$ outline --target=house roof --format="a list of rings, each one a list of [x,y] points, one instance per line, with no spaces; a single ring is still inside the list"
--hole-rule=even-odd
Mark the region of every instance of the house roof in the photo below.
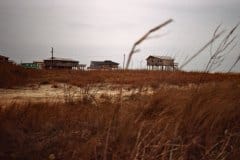
[[[33,61],[33,63],[45,63],[42,61]]]
[[[49,61],[49,60],[62,61],[68,61],[73,62],[77,62],[79,61],[68,58],[64,58],[55,57],[46,59],[45,60]]]
[[[98,65],[107,65],[105,64],[110,65],[119,65],[119,63],[111,61],[112,60],[106,60],[104,61],[91,61],[91,64]]]
[[[150,55],[150,57],[149,55],[147,59],[152,57],[155,58],[169,60],[173,60],[175,59],[169,56],[160,56]]]
[[[86,64],[79,64],[78,66],[82,67],[86,67]]]
[[[0,56],[0,57],[5,58],[10,58],[2,55],[1,55]]]

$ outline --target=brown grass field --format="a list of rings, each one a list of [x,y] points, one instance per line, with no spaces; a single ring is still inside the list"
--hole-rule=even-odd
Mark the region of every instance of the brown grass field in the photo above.
[[[45,84],[66,83],[83,88],[95,84],[115,84],[119,93],[114,98],[103,94],[100,99],[90,95],[86,92],[80,100],[69,103],[69,101],[53,103],[47,102],[31,103],[13,103],[0,109],[0,159],[39,160],[53,159],[60,160],[89,160],[123,160],[153,160],[157,159],[164,160],[239,160],[240,156],[240,74],[230,74],[218,73],[214,74],[191,72],[132,71],[64,71],[28,70],[12,65],[2,65],[0,67],[0,87],[6,90],[10,88],[21,87],[31,84],[45,85]],[[123,91],[125,84],[139,91],[128,96],[123,96]],[[153,94],[143,94],[142,88],[147,86],[154,90]]]

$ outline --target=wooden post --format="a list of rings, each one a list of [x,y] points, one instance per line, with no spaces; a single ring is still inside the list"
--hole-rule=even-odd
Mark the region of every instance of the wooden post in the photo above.
[[[53,69],[53,46],[51,49],[51,69]]]
[[[123,71],[125,68],[125,55],[124,53],[123,62]]]

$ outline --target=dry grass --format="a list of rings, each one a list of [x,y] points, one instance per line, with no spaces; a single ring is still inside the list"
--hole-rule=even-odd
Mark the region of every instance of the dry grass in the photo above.
[[[144,70],[134,71],[124,71],[120,70],[114,71],[61,71],[57,71],[44,71],[44,73],[39,75],[34,81],[39,83],[48,82],[48,83],[55,82],[67,83],[78,86],[85,86],[91,84],[101,83],[114,84],[127,84],[138,87],[141,86],[157,86],[160,84],[183,85],[204,83],[214,82],[229,81],[227,80],[240,81],[240,74],[231,74],[215,73],[215,74],[195,72],[176,72],[148,71]],[[204,80],[200,82],[200,78],[204,76]]]
[[[0,73],[1,77],[1,88],[20,86],[33,82],[41,84],[60,82],[86,87],[95,83],[119,84],[119,97],[115,98],[104,95],[100,101],[90,96],[86,90],[86,97],[75,103],[39,103],[13,104],[4,108],[0,108],[0,159],[22,159],[26,160],[59,159],[93,159],[97,160],[106,159],[136,159],[186,160],[238,160],[240,156],[240,102],[239,98],[240,92],[240,74],[220,74],[176,72],[144,71],[62,71],[58,70],[52,71],[36,71],[23,69],[17,66],[7,66],[1,65]],[[143,95],[138,93],[123,99],[121,84],[128,84],[130,88],[136,88],[140,93],[144,86],[151,86],[156,92],[152,95]],[[177,86],[184,86],[185,90],[169,86],[173,84]],[[199,87],[189,87],[189,83]]]
[[[36,72],[36,70],[25,69],[19,66],[11,64],[5,63],[0,63],[0,88],[10,88],[14,86],[21,86],[26,84],[29,83],[30,79],[32,79],[37,76],[38,72]]]
[[[93,84],[99,83],[116,84],[128,84],[136,87],[143,86],[153,86],[157,87],[161,84],[186,85],[191,84],[207,83],[211,82],[234,81],[240,81],[240,74],[233,74],[215,73],[215,74],[196,72],[176,72],[158,71],[136,70],[130,70],[122,71],[124,70],[109,71],[105,70],[99,71],[85,71],[63,70],[37,70],[25,69],[19,66],[7,64],[0,64],[0,88],[9,88],[17,86],[22,86],[30,83],[47,84],[51,83],[54,84],[57,82],[66,83],[74,85],[81,87],[86,86]],[[199,80],[204,76],[204,80],[199,82]]]
[[[13,104],[9,107],[0,110],[0,159],[48,159],[49,156],[58,159],[131,159],[194,160],[208,160],[225,159],[238,160],[240,156],[240,107],[240,102],[239,97],[240,93],[239,82],[228,82],[209,83],[202,85],[197,93],[195,89],[179,90],[172,88],[162,88],[155,94],[151,96],[144,96],[138,95],[137,99],[125,99],[112,102],[108,100],[99,102],[87,101],[81,101],[76,104],[48,104],[46,103],[17,105]],[[92,74],[92,72],[87,72],[86,74]]]

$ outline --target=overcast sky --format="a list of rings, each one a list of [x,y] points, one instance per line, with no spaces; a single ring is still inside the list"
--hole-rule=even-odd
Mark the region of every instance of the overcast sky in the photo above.
[[[192,55],[205,44],[210,40],[215,29],[220,24],[222,24],[222,28],[229,29],[240,22],[240,0],[137,0],[40,0],[0,0],[0,54],[8,56],[17,62],[30,62],[34,60],[41,60],[50,57],[50,47],[54,47],[56,57],[63,57],[76,59],[85,64],[89,64],[91,60],[112,60],[122,64],[124,54],[128,54],[134,42],[148,30],[170,18],[175,19],[173,23],[153,35],[160,37],[147,40],[140,46],[141,52],[135,54],[131,66],[138,67],[146,65],[145,58],[149,55],[166,55],[175,57],[177,62],[182,63],[186,57]],[[209,49],[208,49],[184,68],[187,70],[202,70],[208,61],[209,55]],[[240,46],[239,43],[233,52],[226,57],[219,71],[226,71],[240,53]],[[240,72],[240,63],[233,70]]]

